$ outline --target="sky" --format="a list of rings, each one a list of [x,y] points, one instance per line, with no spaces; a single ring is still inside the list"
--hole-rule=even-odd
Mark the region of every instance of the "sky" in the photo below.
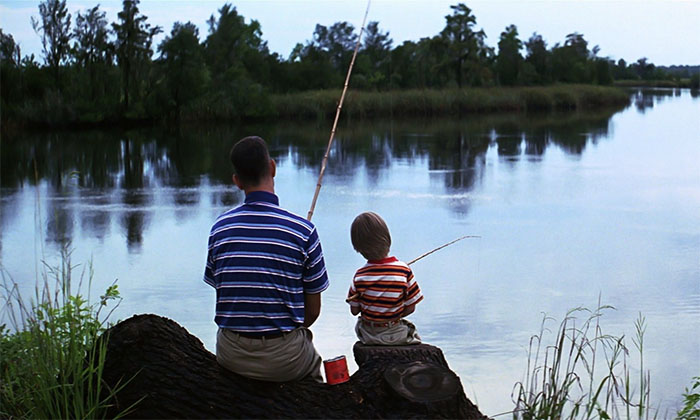
[[[535,32],[541,35],[550,47],[557,43],[563,43],[567,34],[575,32],[583,34],[590,47],[600,46],[599,56],[633,62],[642,57],[657,65],[700,65],[700,0],[480,0],[463,2],[472,9],[476,19],[476,27],[485,31],[487,44],[495,48],[501,32],[510,24],[516,24],[521,39],[525,41]],[[360,28],[367,4],[365,0],[248,0],[231,2],[248,23],[252,18],[260,22],[264,38],[270,49],[287,58],[297,42],[303,43],[311,39],[316,23],[328,26],[340,21],[347,21]],[[407,40],[415,41],[438,34],[444,26],[446,15],[451,14],[450,6],[459,0],[372,0],[367,21],[378,21],[381,31],[388,31],[396,46]],[[200,40],[204,40],[208,32],[207,20],[212,14],[217,15],[225,1],[143,0],[138,7],[151,24],[161,26],[165,32],[156,38],[155,45],[172,29],[173,23],[191,21],[200,28]],[[31,29],[30,16],[38,17],[38,0],[0,0],[0,27],[20,44],[23,55],[34,53],[38,60],[42,61],[40,37]],[[115,22],[122,1],[108,0],[67,0],[68,11],[74,16],[99,3],[109,22]]]

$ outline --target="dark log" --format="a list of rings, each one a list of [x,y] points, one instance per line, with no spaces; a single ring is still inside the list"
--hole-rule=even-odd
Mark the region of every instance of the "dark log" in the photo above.
[[[105,334],[109,337],[104,374],[105,383],[112,388],[125,381],[131,380],[118,392],[112,415],[136,403],[126,418],[456,418],[479,419],[487,418],[466,398],[460,382],[458,392],[447,399],[430,402],[415,402],[399,396],[384,378],[384,371],[410,361],[421,360],[448,368],[440,348],[424,344],[399,348],[355,346],[354,351],[360,368],[346,383],[331,385],[307,380],[283,383],[275,383],[252,380],[233,373],[219,366],[214,355],[205,349],[201,342],[174,321],[155,315],[137,315],[110,328]]]

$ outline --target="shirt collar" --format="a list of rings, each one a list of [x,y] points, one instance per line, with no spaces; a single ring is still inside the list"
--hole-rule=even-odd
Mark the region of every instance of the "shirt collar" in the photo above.
[[[245,199],[245,203],[247,204],[255,202],[265,202],[273,204],[279,206],[279,198],[275,194],[265,191],[252,191],[246,195]]]
[[[368,263],[373,264],[384,264],[398,261],[398,259],[396,257],[392,256],[389,257],[377,260],[368,260]]]

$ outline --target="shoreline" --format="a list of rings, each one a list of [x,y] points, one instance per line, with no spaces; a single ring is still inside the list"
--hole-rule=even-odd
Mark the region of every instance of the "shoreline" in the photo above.
[[[341,120],[383,118],[448,117],[501,113],[517,113],[586,110],[629,105],[630,93],[621,87],[586,85],[559,85],[524,87],[495,87],[452,89],[418,89],[395,91],[365,91],[349,90],[340,116]],[[140,127],[156,126],[165,122],[178,124],[189,123],[234,122],[244,123],[267,122],[277,120],[325,120],[334,118],[341,90],[307,91],[289,94],[273,94],[268,97],[267,112],[257,117],[226,118],[204,117],[201,110],[185,108],[178,119],[111,117],[100,120],[80,120],[79,113],[72,113],[73,119],[59,122],[51,121],[9,119],[1,121],[3,133],[37,129],[90,129],[115,128],[126,129]]]

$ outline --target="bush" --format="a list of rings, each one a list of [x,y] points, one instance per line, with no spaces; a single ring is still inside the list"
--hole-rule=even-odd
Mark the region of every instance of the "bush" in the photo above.
[[[47,266],[43,274],[43,284],[37,285],[35,301],[27,305],[18,290],[18,285],[8,280],[3,272],[3,285],[6,314],[12,325],[12,330],[5,325],[0,326],[0,418],[104,418],[114,396],[123,385],[115,389],[105,389],[102,382],[102,371],[105,360],[107,339],[98,339],[107,327],[106,321],[111,312],[103,316],[102,312],[109,302],[120,298],[116,284],[112,284],[96,303],[91,303],[89,294],[85,297],[79,293],[86,270],[81,275],[77,290],[72,290],[71,279],[74,268],[70,262],[70,253],[64,248],[60,265],[56,267]],[[88,275],[91,281],[92,271],[89,265]]]
[[[691,420],[700,419],[700,377],[694,377],[693,379],[694,383],[691,389],[686,389],[683,395],[684,399],[683,407],[677,412],[677,420]]]

